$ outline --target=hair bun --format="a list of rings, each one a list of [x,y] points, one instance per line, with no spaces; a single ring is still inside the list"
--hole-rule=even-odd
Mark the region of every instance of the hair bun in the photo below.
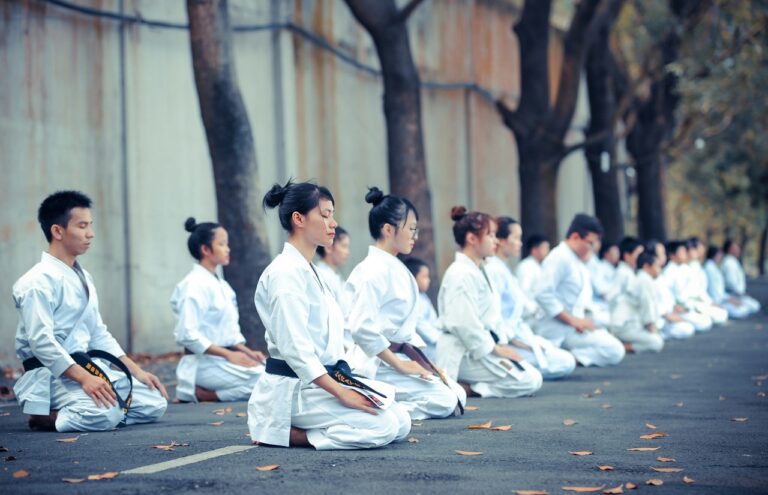
[[[451,219],[455,221],[457,221],[463,218],[467,215],[467,211],[466,207],[462,206],[454,206],[451,210]]]
[[[365,201],[375,206],[379,204],[383,200],[385,196],[383,192],[377,187],[373,186],[374,187],[369,187],[369,190],[365,197]]]
[[[290,180],[285,186],[275,183],[269,191],[265,194],[263,201],[264,206],[268,207],[273,208],[279,205],[282,201],[285,195],[288,188],[291,184]]]
[[[190,233],[194,231],[197,226],[197,225],[196,221],[194,217],[190,217],[185,221],[184,226],[185,230]]]

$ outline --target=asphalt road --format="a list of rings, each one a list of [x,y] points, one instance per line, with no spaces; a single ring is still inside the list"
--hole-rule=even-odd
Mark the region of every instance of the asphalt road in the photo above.
[[[768,494],[768,317],[764,315],[746,321],[732,322],[684,342],[670,342],[660,355],[629,355],[621,365],[606,369],[579,368],[567,381],[547,382],[536,397],[510,400],[495,399],[469,400],[474,409],[461,418],[416,422],[411,431],[414,440],[371,451],[316,452],[312,450],[253,447],[246,435],[245,403],[192,405],[172,404],[161,422],[104,433],[72,434],[30,432],[17,405],[0,405],[0,443],[8,452],[1,452],[0,492],[9,494],[94,493],[254,493],[258,494],[325,493],[407,494],[512,493],[516,490],[545,490],[551,494],[565,493],[563,486],[615,487],[628,481],[639,486],[635,491],[624,488],[624,493],[669,494]],[[66,483],[63,478],[79,479],[106,472],[120,473],[111,479]],[[174,467],[155,465],[172,459],[187,463],[195,453],[206,459]],[[494,426],[512,425],[509,431],[465,428],[491,421]],[[768,301],[768,283],[753,286],[764,307]],[[152,447],[173,442],[183,444],[167,451]],[[654,472],[651,467],[682,468],[680,472]],[[259,472],[257,466],[279,464],[275,471]],[[641,440],[641,435],[662,432],[668,436]],[[156,470],[166,468],[149,474],[126,473],[132,469]],[[458,455],[457,450],[483,452],[474,456]],[[663,481],[661,486],[645,485],[651,478]],[[656,451],[627,451],[637,448],[660,447]],[[225,455],[210,457],[215,449],[224,449]],[[577,451],[593,452],[580,457],[568,453]],[[28,476],[13,478],[19,471],[26,471]],[[601,471],[598,466],[613,466],[613,470]],[[675,459],[669,462],[656,461],[658,457]],[[571,426],[564,425],[566,419],[577,421]],[[684,475],[696,481],[684,484]],[[70,443],[57,440],[78,438]]]

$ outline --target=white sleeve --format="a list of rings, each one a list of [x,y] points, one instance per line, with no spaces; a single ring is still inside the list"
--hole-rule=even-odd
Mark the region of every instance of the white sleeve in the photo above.
[[[208,308],[209,302],[199,290],[186,286],[186,292],[177,296],[175,294],[173,299],[177,301],[177,324],[174,330],[175,339],[177,344],[195,354],[203,354],[213,344],[210,340],[200,332],[200,321]]]
[[[373,357],[390,347],[390,342],[382,333],[380,321],[382,317],[380,313],[380,302],[384,295],[385,287],[372,280],[358,280],[353,283],[348,280],[345,286],[344,291],[348,305],[345,323],[351,334],[353,339],[368,356]]]
[[[566,309],[560,300],[557,293],[557,287],[561,281],[563,274],[563,268],[564,264],[558,260],[553,258],[547,258],[542,265],[542,278],[540,286],[535,296],[536,301],[539,305],[549,317],[555,317]]]
[[[431,302],[428,298],[424,298],[420,296],[417,305],[419,312],[419,319],[416,326],[416,330],[420,337],[429,345],[434,345],[442,334],[442,330],[439,328],[437,314]]]
[[[656,323],[660,317],[657,298],[655,292],[654,287],[652,282],[642,281],[638,283],[637,297],[639,298],[639,315],[641,322],[644,326],[652,323]]]
[[[477,310],[476,304],[473,304],[470,292],[466,287],[460,286],[445,290],[441,307],[443,312],[441,316],[444,329],[459,339],[473,359],[478,359],[490,354],[493,350],[495,343],[490,333],[483,323]]]

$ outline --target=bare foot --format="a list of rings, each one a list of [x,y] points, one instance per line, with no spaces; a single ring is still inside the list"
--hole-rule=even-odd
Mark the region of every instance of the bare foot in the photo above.
[[[303,447],[307,447],[311,446],[308,440],[306,430],[294,427],[291,427],[290,431],[289,444],[290,446]]]
[[[460,386],[464,389],[467,395],[467,397],[482,397],[478,393],[473,390],[469,384],[461,382],[458,382]]]
[[[624,347],[626,352],[629,353],[633,353],[634,351],[634,350],[631,344],[626,342],[623,342]]]
[[[199,402],[218,402],[219,399],[215,391],[213,391],[196,386],[195,389],[195,396]]]
[[[30,415],[28,422],[29,427],[33,430],[48,431],[56,431],[55,423],[58,415],[58,410],[54,410],[48,415]]]

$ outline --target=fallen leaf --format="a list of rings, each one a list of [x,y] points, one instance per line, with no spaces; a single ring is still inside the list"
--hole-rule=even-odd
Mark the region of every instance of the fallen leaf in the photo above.
[[[605,409],[609,409],[613,407],[609,404],[606,403],[601,405],[601,408]]]
[[[14,461],[18,459],[15,457],[16,456],[10,455],[4,458],[5,461]]]
[[[630,451],[655,451],[660,449],[662,447],[658,446],[660,447],[648,447],[630,448],[626,450]]]
[[[694,479],[687,476],[684,476],[683,478],[683,482],[687,484],[691,484],[695,482],[695,480]]]
[[[12,414],[9,412],[2,412],[1,414],[0,412],[0,417],[4,417],[9,416]]]
[[[762,398],[766,397],[766,393],[763,391],[759,391],[757,394],[757,396]]]
[[[85,481],[85,478],[62,478],[62,481],[67,482],[65,483],[76,484],[81,483]]]
[[[624,487],[627,489],[633,490],[637,488],[637,485],[631,482],[628,482],[624,484]]]
[[[410,443],[419,443],[419,440],[417,438],[413,437],[410,437],[406,440]]]
[[[247,417],[247,413],[244,412],[240,412],[235,415],[238,417]]]
[[[604,494],[609,495],[615,495],[622,494],[624,493],[622,484],[619,485],[613,488],[606,490],[603,491]]]
[[[680,472],[684,470],[683,468],[676,468],[668,467],[670,468],[660,467],[651,467],[652,470],[658,472],[667,473],[671,473]]]
[[[479,407],[477,406],[465,406],[464,409],[466,411],[475,411],[479,409]]]
[[[74,437],[60,438],[56,439],[57,442],[64,443],[72,443],[76,442],[79,438],[79,435]]]
[[[597,388],[591,393],[594,395],[601,395],[602,393],[601,389]]]
[[[678,407],[682,407],[684,406],[684,402],[681,401],[681,402],[676,403],[675,406]]]
[[[726,399],[727,398],[723,395],[720,395],[719,398],[720,401],[725,401]]]
[[[214,426],[220,426],[224,424],[224,421],[219,421],[215,422],[209,423],[209,425]]]
[[[572,426],[578,423],[576,422],[578,421],[571,419],[566,419],[562,421],[565,426]]]
[[[455,451],[458,455],[467,456],[475,456],[480,455],[483,453],[481,452],[475,451],[471,451],[455,450]]]
[[[496,431],[509,431],[512,427],[512,425],[499,425],[501,426],[496,426],[491,428],[491,430]]]
[[[735,417],[730,419],[732,420],[730,421],[737,422],[745,422],[749,419],[746,417]]]
[[[640,436],[641,439],[649,440],[654,439],[667,437],[668,435],[667,433],[663,432],[652,432],[654,433],[645,434]]]
[[[13,478],[23,478],[28,477],[30,473],[28,471],[24,470],[18,470],[13,473]]]
[[[683,376],[680,374],[671,374],[670,377],[672,380],[676,380],[681,378]]]
[[[9,450],[5,447],[0,446],[0,452],[8,452]]]
[[[413,421],[412,426],[416,427],[420,427],[423,426],[423,423],[419,422],[414,422]]]
[[[119,474],[119,472],[107,472],[103,473],[90,475],[86,478],[91,481],[96,481],[106,479],[111,479],[117,477]]]
[[[493,422],[489,421],[480,425],[470,425],[465,428],[469,429],[487,429],[491,428]]]
[[[599,465],[598,467],[600,471],[613,471],[614,469],[614,467],[609,465]]]
[[[562,490],[566,491],[581,492],[594,492],[601,491],[607,485],[603,484],[602,486],[596,487],[571,486],[562,486]]]
[[[272,471],[279,469],[279,465],[275,464],[271,465],[267,465],[256,467],[256,470],[261,472]]]
[[[651,479],[646,481],[645,485],[659,486],[663,485],[663,481],[659,479]]]
[[[660,462],[675,462],[677,461],[673,458],[665,457],[657,457],[656,460]]]
[[[516,490],[512,492],[516,494],[517,495],[549,495],[549,492],[541,490]]]
[[[647,423],[645,424],[646,428],[651,429],[657,429],[657,426],[649,423]]]
[[[213,414],[221,416],[232,412],[232,407],[225,407],[227,408],[223,408],[212,410]]]
[[[577,456],[582,456],[591,455],[594,453],[590,451],[569,451],[569,454]]]

